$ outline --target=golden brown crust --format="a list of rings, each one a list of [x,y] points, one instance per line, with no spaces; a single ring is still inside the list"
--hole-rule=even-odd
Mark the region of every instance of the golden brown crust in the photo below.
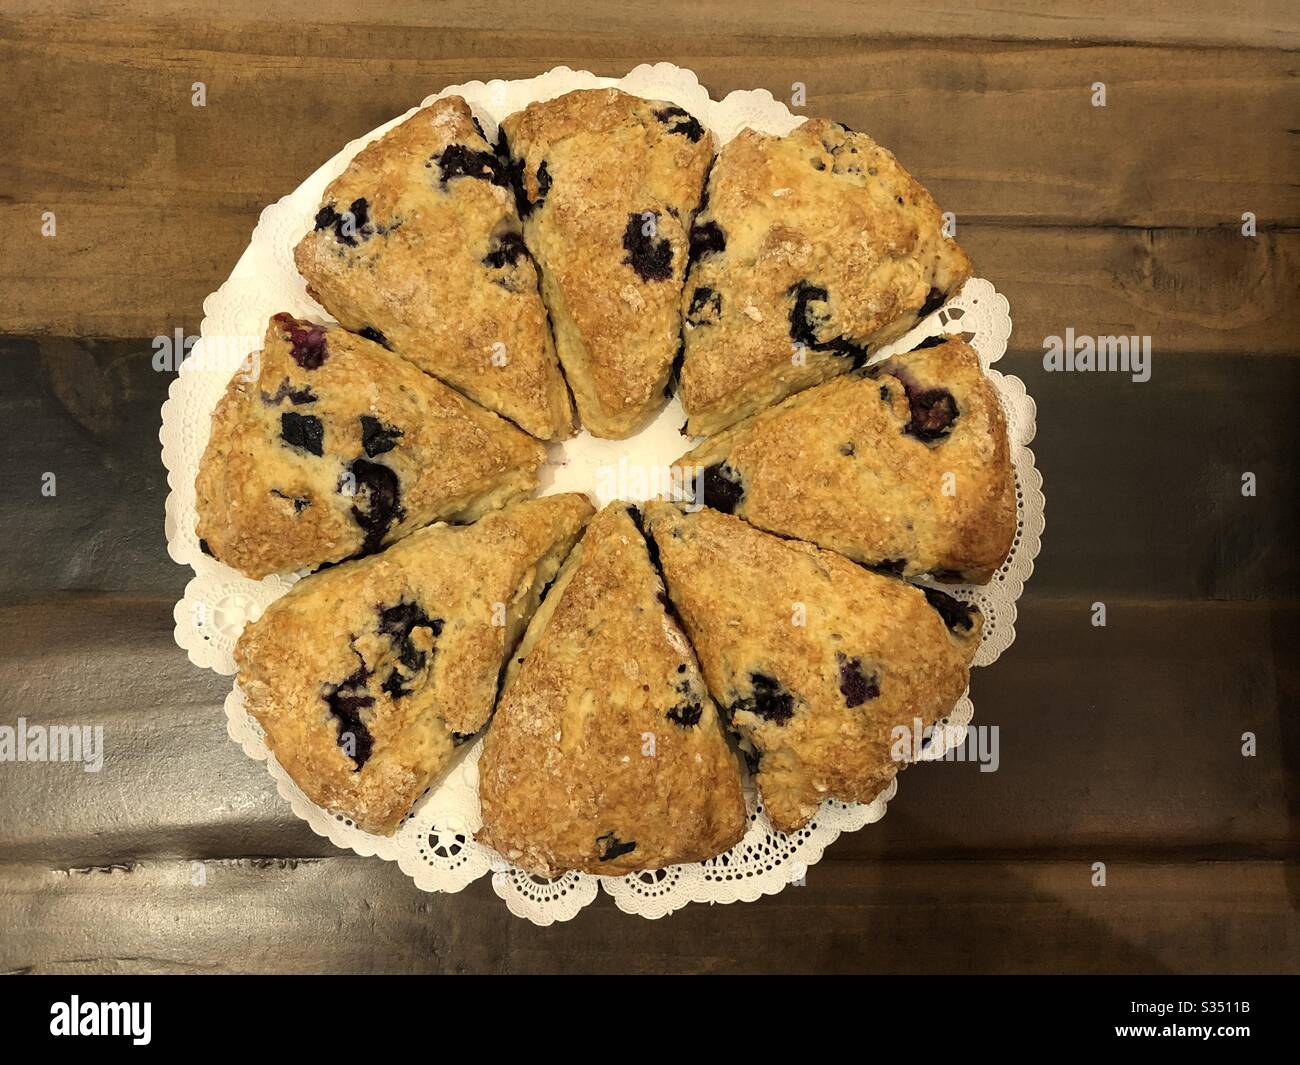
[[[518,503],[468,526],[441,525],[421,530],[379,555],[306,576],[243,631],[235,652],[248,709],[260,721],[274,756],[313,802],[347,816],[363,830],[391,835],[417,798],[450,766],[456,746],[483,727],[490,715],[501,666],[593,510],[584,496],[569,494]]]
[[[544,440],[569,436],[573,429],[570,399],[558,366],[533,263],[518,240],[521,229],[506,171],[480,132],[464,99],[452,96],[434,102],[362,150],[326,190],[315,229],[301,239],[294,259],[312,294],[341,324],[354,331],[377,329],[390,349]]]
[[[907,576],[926,574],[981,583],[989,581],[1007,557],[1016,531],[1015,477],[1010,458],[1004,414],[994,386],[982,370],[977,353],[958,338],[892,358],[865,372],[852,373],[802,392],[720,433],[676,461],[677,469],[698,471],[720,465],[731,498],[741,494],[729,511],[764,530],[813,542],[862,563]],[[938,433],[940,407],[957,412],[949,427]],[[956,407],[947,408],[946,391]]]
[[[949,296],[971,275],[970,261],[958,245],[941,234],[942,216],[931,195],[886,151],[869,138],[824,119],[812,119],[782,138],[745,129],[721,150],[710,175],[706,208],[695,219],[691,243],[699,248],[683,291],[685,354],[681,382],[690,435],[708,435],[793,393],[850,369],[867,351],[898,338],[915,325],[933,292]]]
[[[957,609],[954,633],[919,588],[866,570],[833,553],[758,531],[738,518],[707,509],[689,514],[666,502],[646,506],[646,529],[656,542],[669,592],[696,650],[712,695],[760,756],[757,781],[764,806],[775,828],[788,833],[806,825],[826,797],[853,803],[871,801],[898,772],[895,727],[914,732],[916,718],[924,729],[948,714],[966,687],[970,661],[979,643],[982,618]]]
[[[253,578],[336,561],[376,549],[436,520],[471,520],[534,489],[546,449],[523,432],[374,343],[347,332],[277,314],[271,321],[253,374],[236,373],[214,412],[210,438],[196,478],[198,536],[213,556]]]
[[[610,876],[704,859],[734,846],[747,826],[737,761],[727,743],[688,641],[661,603],[662,584],[626,504],[613,503],[598,514],[535,617],[511,666],[479,767],[483,825],[477,836],[517,866],[550,878],[572,868]]]
[[[527,245],[542,267],[542,289],[555,330],[556,344],[584,426],[596,436],[623,438],[640,428],[664,403],[664,390],[680,339],[680,292],[688,254],[688,231],[713,154],[712,136],[684,111],[661,101],[644,100],[613,89],[575,91],[552,100],[534,103],[501,122],[521,190]]]

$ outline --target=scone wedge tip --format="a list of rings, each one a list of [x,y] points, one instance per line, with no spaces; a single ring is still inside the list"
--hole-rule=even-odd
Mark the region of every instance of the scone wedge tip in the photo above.
[[[527,251],[506,168],[492,150],[465,100],[454,95],[433,102],[361,150],[324,194],[313,227],[295,248],[295,262],[313,297],[346,328],[364,334],[543,440],[571,436],[573,417],[568,391],[560,372],[533,261]]]
[[[917,748],[899,743],[900,735],[913,736],[947,715],[965,690],[983,624],[980,614],[955,598],[868,571],[834,553],[758,530],[740,519],[708,509],[691,512],[660,501],[646,506],[646,530],[657,546],[669,592],[698,656],[710,691],[726,719],[754,751],[760,797],[773,827],[787,834],[807,825],[825,799],[870,803],[906,763],[895,756]]]
[[[436,520],[470,521],[535,489],[546,448],[513,425],[371,341],[346,331],[278,313],[271,319],[261,352],[252,357],[252,370],[236,372],[212,415],[211,434],[196,477],[197,535],[205,551],[248,576],[258,578],[368,554]]]
[[[483,826],[476,836],[516,866],[552,879],[569,869],[611,876],[702,860],[733,847],[747,826],[738,758],[730,748],[690,646],[674,616],[639,525],[639,511],[614,502],[597,514],[543,603],[512,662],[479,766]]]
[[[972,272],[970,261],[955,240],[945,235],[943,217],[932,196],[883,148],[868,137],[825,119],[811,119],[782,138],[746,128],[722,148],[711,171],[705,205],[693,222],[691,265],[683,292],[684,344],[681,390],[691,436],[709,435],[795,392],[862,365],[875,349],[900,337],[957,291]]]
[[[313,802],[369,832],[390,836],[420,796],[451,767],[457,749],[483,729],[490,717],[503,664],[593,511],[584,495],[564,494],[516,503],[466,526],[437,525],[419,531],[380,554],[305,577],[245,629],[237,644],[238,683],[278,762]]]
[[[907,353],[807,389],[705,441],[674,464],[678,482],[694,485],[697,499],[768,531],[812,542],[889,573],[907,577],[930,576],[942,581],[985,583],[995,575],[1010,551],[1017,527],[1016,488],[1006,421],[996,387],[982,368],[976,351],[959,338],[946,337]]]

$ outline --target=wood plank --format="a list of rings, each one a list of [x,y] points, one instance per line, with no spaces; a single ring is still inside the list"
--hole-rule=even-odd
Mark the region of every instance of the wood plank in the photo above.
[[[657,923],[622,913],[603,897],[569,923],[539,929],[513,917],[484,880],[453,896],[422,894],[389,863],[341,858],[312,862],[209,863],[204,886],[195,886],[189,862],[146,862],[111,870],[72,871],[27,865],[0,865],[0,971],[37,973],[224,972],[686,972],[949,973],[972,972],[1300,972],[1300,917],[1288,897],[1288,880],[1300,872],[1293,862],[1107,862],[1107,886],[1093,887],[1091,861],[822,863],[810,872],[806,884],[747,905],[688,907]]]
[[[922,32],[931,37],[1070,41],[1093,40],[1201,45],[1226,43],[1286,47],[1300,42],[1300,20],[1293,5],[1281,0],[1237,0],[1228,11],[1209,0],[1190,0],[1173,8],[1159,0],[1059,0],[1047,10],[1035,3],[940,3],[900,0],[892,4],[864,6],[847,0],[820,0],[815,9],[768,0],[747,3],[741,28],[745,36],[800,38],[820,35],[869,38],[915,38]],[[309,17],[314,27],[340,24],[459,31],[506,26],[522,48],[535,39],[591,32],[591,7],[566,1],[522,9],[507,0],[444,0],[433,8],[419,0],[394,0],[359,11],[349,0],[319,0],[311,5]],[[109,4],[78,0],[10,0],[6,10],[30,18],[108,15],[117,23],[162,30],[197,22],[223,27],[228,23],[257,23],[267,18],[266,6],[254,0],[117,0]],[[651,7],[628,0],[611,0],[601,6],[599,27],[603,34],[647,42],[646,54],[664,54],[664,47],[650,47],[650,42],[680,45],[681,41],[733,34],[733,23],[692,0],[666,0]]]
[[[1283,708],[1300,675],[1288,651],[1300,638],[1300,608],[1263,604],[1150,604],[1111,598],[1106,628],[1091,626],[1091,600],[1045,600],[1031,594],[1021,603],[1017,642],[999,663],[974,673],[976,724],[998,726],[998,765],[985,773],[972,761],[911,766],[884,821],[836,842],[825,860],[1074,857],[1300,858],[1300,843],[1289,816],[1289,791],[1300,770]],[[117,863],[158,857],[225,858],[262,855],[319,856],[338,853],[295,818],[264,771],[226,737],[222,706],[230,681],[192,667],[171,640],[171,602],[124,597],[66,597],[0,610],[0,644],[4,649],[0,722],[103,725],[106,763],[97,774],[74,764],[16,764],[0,772],[0,852],[6,859],[76,865]],[[1257,736],[1257,756],[1243,758],[1240,737],[1249,730]]]
[[[0,18],[0,87],[13,102],[0,176],[11,203],[23,206],[35,231],[42,210],[102,206],[129,212],[119,222],[126,245],[139,249],[167,222],[188,222],[187,211],[227,208],[253,213],[293,188],[337,149],[446,85],[477,79],[529,77],[563,63],[618,77],[651,55],[667,55],[692,68],[717,99],[735,89],[765,88],[787,101],[796,82],[807,86],[803,113],[831,115],[871,134],[893,150],[963,221],[1144,226],[1239,226],[1243,211],[1254,211],[1262,229],[1300,225],[1293,181],[1300,155],[1292,128],[1300,91],[1290,54],[1281,50],[1195,49],[927,40],[868,44],[827,31],[806,38],[705,41],[683,52],[676,25],[660,47],[639,37],[583,32],[561,38],[504,36],[495,31],[447,33],[439,27],[327,24],[314,27],[310,42],[260,23],[184,21],[168,25]],[[207,84],[207,107],[191,106],[191,84]],[[1107,85],[1107,107],[1092,107],[1092,84]],[[57,116],[55,121],[15,122],[17,114]],[[147,220],[129,213],[154,210]]]
[[[1300,308],[1295,299],[1295,279],[1300,273],[1300,230],[1276,231],[1245,239],[1236,229],[1168,230],[1068,228],[962,224],[958,233],[982,276],[992,280],[1011,302],[1015,349],[1041,351],[1042,339],[1072,326],[1080,335],[1151,335],[1157,354],[1208,353],[1264,355],[1296,353]],[[125,338],[198,332],[203,300],[223,282],[251,235],[257,211],[176,211],[160,229],[153,209],[84,207],[58,202],[59,237],[40,237],[35,205],[0,205],[0,224],[10,227],[12,255],[0,264],[0,281],[8,297],[0,307],[0,334]]]

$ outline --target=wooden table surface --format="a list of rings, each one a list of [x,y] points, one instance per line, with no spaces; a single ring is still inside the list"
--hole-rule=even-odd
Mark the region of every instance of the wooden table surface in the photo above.
[[[0,11],[0,156],[3,545],[0,549],[0,722],[103,724],[108,759],[100,774],[72,765],[0,763],[0,969],[25,972],[428,971],[1295,971],[1300,968],[1300,718],[1300,567],[1297,563],[1300,198],[1297,193],[1300,9],[1287,0],[950,4],[673,3],[308,2],[279,8],[251,0],[5,3]],[[1022,377],[1038,404],[1037,462],[1045,477],[1048,529],[1010,651],[972,679],[977,722],[1000,726],[1000,770],[948,763],[912,769],[883,822],[838,841],[800,886],[750,905],[692,906],[658,923],[625,916],[603,897],[573,921],[541,930],[511,916],[484,879],[456,896],[422,894],[391,864],[339,852],[292,816],[263,771],[226,738],[221,703],[230,681],[193,667],[172,641],[172,610],[188,575],[165,555],[158,411],[172,375],[150,367],[154,336],[198,333],[202,301],[230,272],[260,212],[344,144],[451,82],[533,76],[561,63],[613,76],[661,58],[693,68],[716,99],[735,88],[807,86],[805,113],[837,118],[887,144],[956,217],[976,268],[1010,298],[1016,328],[1002,369]],[[1072,327],[1078,335],[1151,335],[1152,378],[1044,372],[1043,339]],[[207,85],[207,107],[190,104],[195,81]],[[1106,84],[1106,107],[1092,106],[1093,83]],[[1091,624],[1095,602],[1107,605],[1106,627]]]

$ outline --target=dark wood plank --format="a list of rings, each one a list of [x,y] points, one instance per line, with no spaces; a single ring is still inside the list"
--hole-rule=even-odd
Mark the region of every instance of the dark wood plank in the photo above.
[[[539,929],[512,917],[484,880],[455,895],[423,895],[390,863],[335,857],[311,862],[211,863],[203,886],[195,886],[189,862],[147,862],[111,869],[68,870],[9,865],[0,879],[0,917],[8,931],[0,944],[0,970],[43,973],[218,972],[699,972],[933,973],[938,972],[1295,972],[1300,954],[1300,918],[1287,900],[1285,882],[1296,866],[1277,862],[1108,862],[1106,887],[1092,887],[1092,861],[820,863],[805,884],[750,904],[712,907],[692,905],[657,923],[628,917],[604,897],[569,922]]]

